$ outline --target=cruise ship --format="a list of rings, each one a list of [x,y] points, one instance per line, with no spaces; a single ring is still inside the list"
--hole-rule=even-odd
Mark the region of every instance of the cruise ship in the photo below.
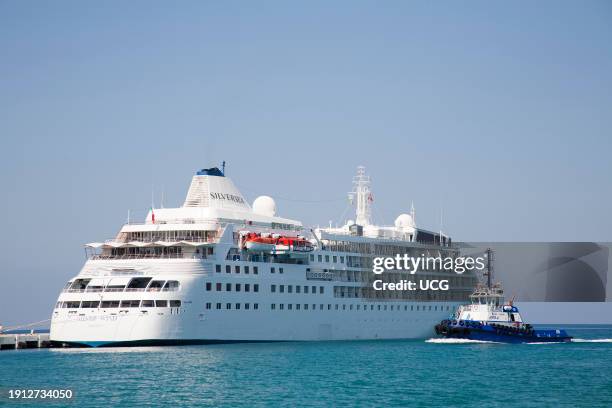
[[[87,259],[79,274],[66,283],[52,313],[50,337],[54,344],[64,346],[113,346],[250,342],[421,338],[428,337],[434,324],[468,301],[478,279],[473,273],[458,274],[443,270],[418,271],[414,276],[404,271],[387,271],[382,276],[372,273],[373,258],[397,255],[458,257],[459,252],[448,235],[416,228],[414,207],[397,217],[393,226],[378,226],[371,223],[372,196],[369,177],[362,166],[358,167],[349,201],[355,209],[355,219],[343,221],[340,226],[307,228],[300,221],[278,216],[275,202],[270,196],[260,196],[250,205],[225,172],[225,166],[198,170],[193,177],[183,205],[177,208],[151,208],[143,222],[127,222],[113,239],[85,244]],[[421,279],[447,279],[451,287],[444,291],[374,290],[373,281],[382,277],[387,282]]]

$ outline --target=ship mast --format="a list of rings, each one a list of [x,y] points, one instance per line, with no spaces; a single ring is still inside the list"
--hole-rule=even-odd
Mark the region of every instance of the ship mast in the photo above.
[[[370,206],[373,200],[372,194],[370,188],[370,177],[365,175],[365,166],[357,166],[357,174],[353,179],[354,191],[350,192],[349,196],[351,200],[356,199],[356,218],[355,223],[358,225],[365,226],[370,225],[370,220],[371,210]]]
[[[486,252],[487,260],[487,270],[485,274],[487,277],[487,286],[490,290],[492,287],[493,263],[493,251],[491,248],[487,248]]]

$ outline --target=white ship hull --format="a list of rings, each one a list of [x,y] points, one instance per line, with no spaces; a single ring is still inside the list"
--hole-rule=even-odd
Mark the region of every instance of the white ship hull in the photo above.
[[[65,308],[56,309],[53,314],[50,337],[52,341],[69,345],[104,346],[138,344],[156,344],[264,341],[301,341],[422,338],[432,336],[434,323],[449,316],[458,302],[412,302],[394,301],[372,302],[361,299],[339,299],[333,296],[333,282],[299,279],[299,271],[303,277],[304,265],[285,265],[284,275],[270,274],[270,264],[239,262],[224,262],[221,273],[214,273],[215,264],[199,260],[143,260],[139,261],[88,261],[79,276],[97,276],[113,269],[135,269],[162,280],[177,280],[181,282],[180,290],[173,292],[126,292],[62,293],[59,301],[79,300],[181,300],[181,307],[81,308],[76,311]],[[280,283],[286,285],[317,286],[317,293],[271,293],[271,285]],[[230,265],[232,272],[235,266],[258,266],[259,274],[225,274],[225,265]],[[236,283],[253,285],[259,284],[258,292],[226,292],[225,287],[228,283],[234,287]],[[223,291],[215,291],[216,282],[223,285]],[[212,290],[206,291],[206,282],[212,283]],[[222,309],[216,309],[216,303],[221,303]],[[324,294],[319,294],[320,287],[324,287]],[[227,302],[231,304],[231,309],[226,309]],[[212,308],[205,308],[208,302]],[[244,309],[249,302],[249,310]],[[236,310],[237,302],[241,308]]]

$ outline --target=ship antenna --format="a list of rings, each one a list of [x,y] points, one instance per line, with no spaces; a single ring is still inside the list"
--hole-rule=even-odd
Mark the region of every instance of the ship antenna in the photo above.
[[[224,177],[225,175],[225,167],[226,163],[224,160],[222,163],[222,173]]]
[[[493,264],[493,251],[491,248],[487,248],[486,252],[487,260],[487,270],[486,274],[487,278],[487,286],[490,290],[492,288],[492,284]]]

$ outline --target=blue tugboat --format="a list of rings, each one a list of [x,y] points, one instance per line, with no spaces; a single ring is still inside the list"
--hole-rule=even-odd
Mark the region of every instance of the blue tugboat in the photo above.
[[[505,303],[503,289],[500,283],[491,285],[491,266],[489,262],[488,285],[479,285],[470,297],[472,304],[459,306],[454,315],[449,319],[444,320],[434,327],[436,334],[444,337],[496,342],[513,343],[570,342],[572,338],[563,329],[537,330],[530,324],[524,322],[517,307],[513,305],[512,301]],[[491,253],[489,249],[488,254],[489,261],[491,258]]]

